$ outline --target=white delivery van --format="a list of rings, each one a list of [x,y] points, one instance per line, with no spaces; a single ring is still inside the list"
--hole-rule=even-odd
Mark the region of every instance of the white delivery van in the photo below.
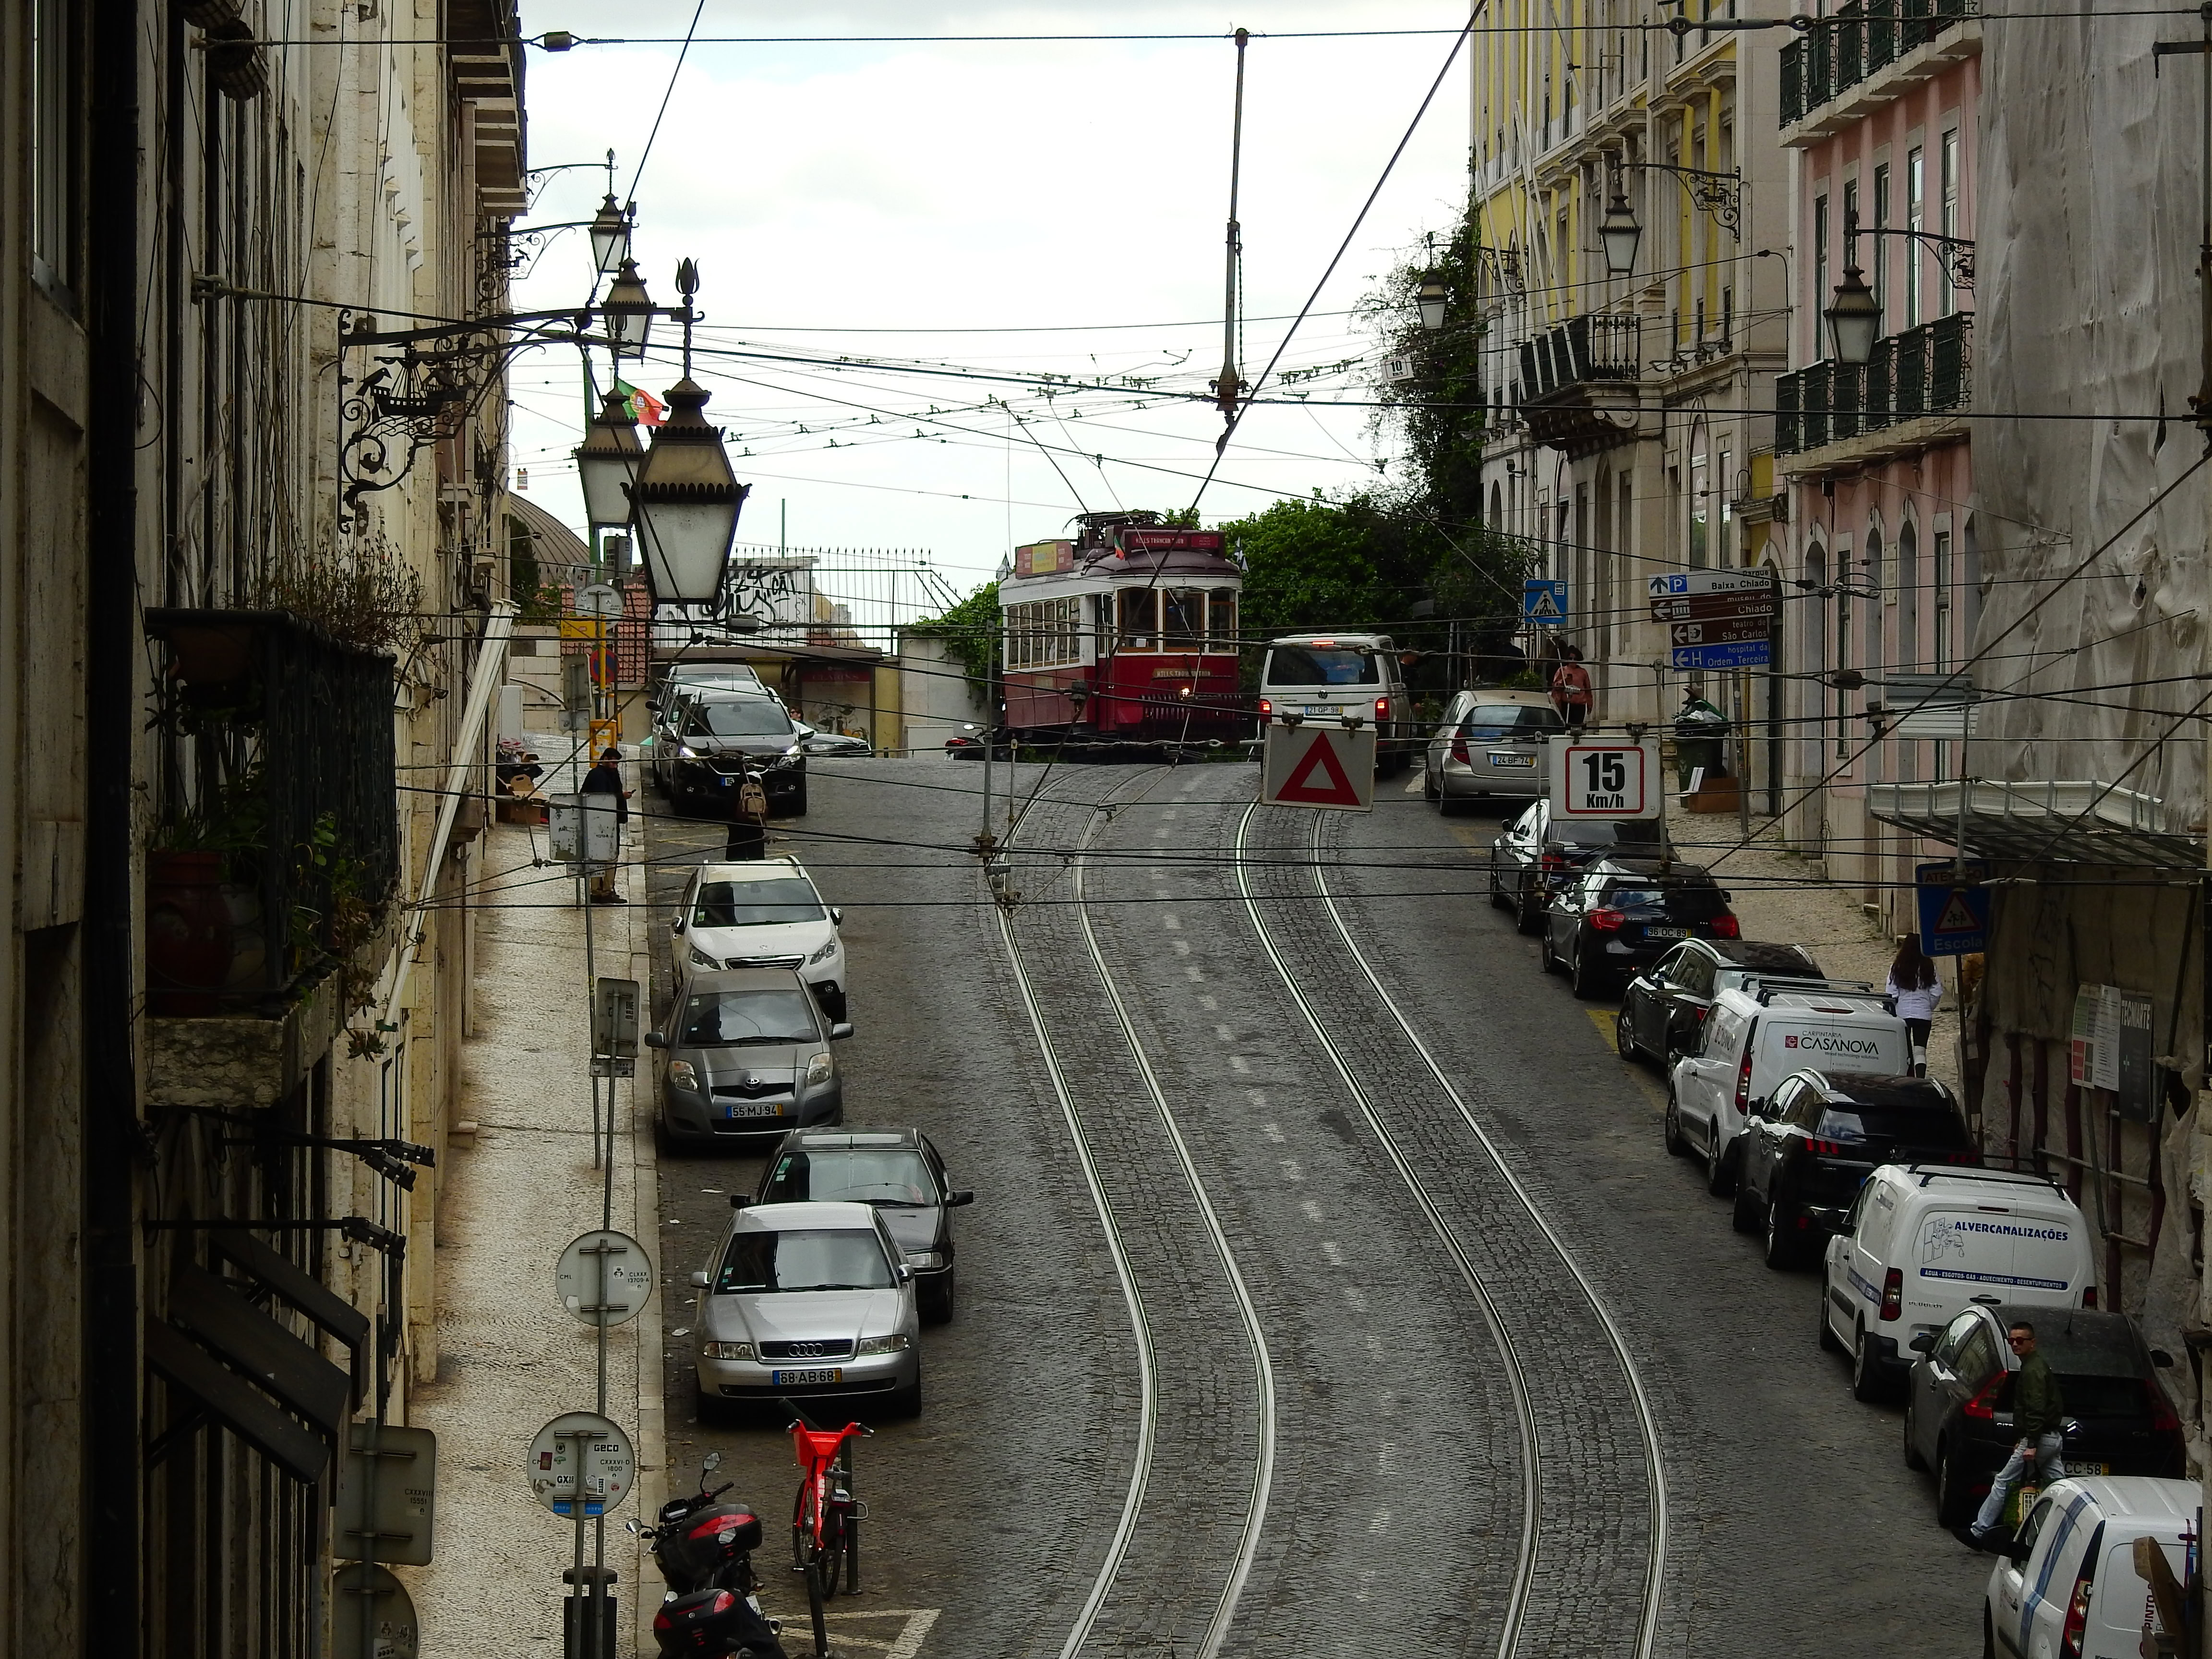
[[[1349,718],[1372,723],[1377,734],[1376,768],[1379,775],[1401,771],[1422,746],[1422,735],[1413,719],[1413,708],[1392,638],[1379,634],[1292,635],[1269,642],[1262,672],[1259,711],[1262,727],[1284,718],[1342,720]]]
[[[1817,981],[1750,979],[1741,988],[1721,991],[1703,1025],[1698,1049],[1679,1059],[1671,1071],[1663,1134],[1669,1152],[1701,1152],[1706,1161],[1709,1189],[1724,1196],[1734,1186],[1747,1111],[1792,1073],[1804,1067],[1883,1076],[1905,1076],[1912,1066],[1909,1028],[1869,986],[1826,986]]]
[[[1984,1653],[2041,1659],[2063,1655],[2086,1659],[2134,1659],[2144,1652],[2179,1652],[2186,1638],[2167,1624],[2165,1613],[2184,1612],[2178,1592],[2186,1580],[2186,1541],[2197,1536],[2204,1494],[2197,1482],[2164,1477],[2073,1477],[2054,1483],[2042,1493],[1991,1573],[1984,1605]],[[2150,1558],[2153,1551],[2165,1561],[2164,1575]]]
[[[1861,1188],[1841,1232],[1829,1241],[1825,1256],[1820,1332],[1822,1346],[1853,1355],[1853,1393],[1863,1401],[1883,1397],[1905,1378],[1915,1335],[1938,1333],[1979,1296],[2014,1305],[2094,1308],[2099,1305],[2089,1229],[2075,1202],[2055,1182],[2029,1175],[1950,1165],[1889,1164],[1876,1170]]]

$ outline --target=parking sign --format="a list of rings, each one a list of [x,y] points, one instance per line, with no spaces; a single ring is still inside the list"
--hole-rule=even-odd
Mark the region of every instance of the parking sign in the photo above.
[[[1656,739],[1632,740],[1590,738],[1579,739],[1552,739],[1548,745],[1548,793],[1553,815],[1566,819],[1640,820],[1661,817],[1664,803],[1659,746]]]

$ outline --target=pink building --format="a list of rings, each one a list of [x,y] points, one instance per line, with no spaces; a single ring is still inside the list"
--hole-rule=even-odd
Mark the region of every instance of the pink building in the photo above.
[[[1792,370],[1778,382],[1774,465],[1789,494],[1787,522],[1775,524],[1767,552],[1790,586],[1770,706],[1770,762],[1783,779],[1791,842],[1826,860],[1832,878],[1863,884],[1866,902],[1883,907],[1893,932],[1912,927],[1911,865],[1941,852],[1867,816],[1866,784],[1944,778],[1956,764],[1955,714],[1924,713],[1909,724],[1914,736],[1884,735],[1917,695],[1915,679],[1955,669],[1970,653],[1978,586],[1968,432],[1972,362],[1972,214],[1981,26],[1907,0],[1905,16],[1862,17],[1846,4],[1840,25],[1811,29],[1783,54],[1781,143],[1796,152]],[[1841,361],[1825,315],[1849,269],[1857,268],[1881,309],[1874,348],[1863,366]]]

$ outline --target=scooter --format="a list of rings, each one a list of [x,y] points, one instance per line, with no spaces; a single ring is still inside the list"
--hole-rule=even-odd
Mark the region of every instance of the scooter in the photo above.
[[[663,1504],[652,1527],[631,1526],[647,1543],[669,1590],[653,1623],[656,1641],[662,1654],[709,1656],[713,1659],[787,1659],[776,1623],[763,1615],[757,1600],[758,1582],[749,1559],[762,1540],[762,1520],[750,1505],[718,1503],[734,1482],[709,1489],[707,1478],[720,1466],[720,1453],[710,1453],[702,1462],[698,1492]]]

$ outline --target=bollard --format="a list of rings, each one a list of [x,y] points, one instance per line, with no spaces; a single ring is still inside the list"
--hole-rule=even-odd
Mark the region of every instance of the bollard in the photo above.
[[[574,1591],[563,1600],[564,1659],[614,1659],[617,1654],[617,1607],[613,1586],[619,1577],[616,1569],[588,1565],[580,1569],[567,1568],[562,1571],[563,1583],[573,1587],[581,1584],[581,1591]]]

